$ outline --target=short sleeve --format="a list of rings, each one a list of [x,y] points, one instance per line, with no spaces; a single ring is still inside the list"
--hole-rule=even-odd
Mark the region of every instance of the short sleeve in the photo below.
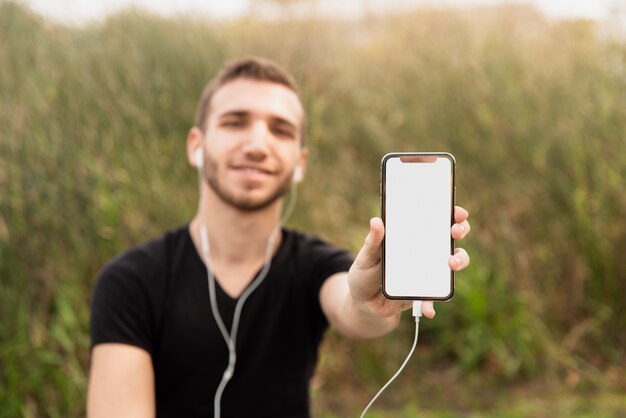
[[[350,268],[353,262],[353,258],[351,254],[346,251],[338,249],[332,245],[319,241],[314,246],[312,253],[312,275],[315,294],[319,297],[319,292],[324,282],[331,276],[337,273],[343,272],[347,272]]]
[[[310,295],[311,299],[309,303],[315,307],[314,312],[314,327],[320,335],[325,330],[328,325],[328,321],[322,309],[320,302],[320,291],[322,286],[328,278],[337,273],[348,271],[353,263],[353,257],[349,252],[340,249],[317,238],[313,238],[308,244],[308,248],[306,252],[310,270],[310,282],[311,290]]]
[[[108,264],[101,272],[98,277],[92,294],[90,326],[91,347],[103,343],[123,343],[139,347],[151,353],[153,352],[155,336],[157,332],[157,323],[158,309],[157,296],[159,292],[158,268],[153,257],[149,256],[140,250],[132,250],[119,256]]]

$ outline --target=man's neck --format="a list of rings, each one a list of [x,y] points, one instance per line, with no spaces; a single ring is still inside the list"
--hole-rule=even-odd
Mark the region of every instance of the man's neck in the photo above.
[[[262,209],[255,211],[245,211],[238,209],[223,201],[208,188],[202,195],[197,213],[190,225],[190,231],[198,249],[202,253],[202,249],[200,237],[200,226],[204,225],[207,231],[210,248],[211,259],[219,264],[226,265],[253,262],[265,258],[270,236],[280,221],[282,203],[281,199]],[[281,238],[280,233],[275,239],[274,252],[280,243]]]

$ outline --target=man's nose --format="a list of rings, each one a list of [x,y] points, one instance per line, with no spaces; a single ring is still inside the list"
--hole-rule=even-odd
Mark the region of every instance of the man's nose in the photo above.
[[[266,124],[259,121],[252,125],[243,147],[244,152],[249,156],[257,160],[264,159],[268,152],[269,140],[269,130]]]

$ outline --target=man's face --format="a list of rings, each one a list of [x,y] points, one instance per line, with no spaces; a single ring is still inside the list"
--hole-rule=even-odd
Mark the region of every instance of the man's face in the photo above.
[[[306,163],[306,151],[300,149],[300,140],[302,133],[303,108],[296,94],[288,88],[280,84],[270,82],[245,79],[236,79],[226,84],[216,91],[211,101],[204,140],[204,176],[211,189],[225,202],[241,210],[254,211],[267,207],[278,199],[289,189],[295,165]]]

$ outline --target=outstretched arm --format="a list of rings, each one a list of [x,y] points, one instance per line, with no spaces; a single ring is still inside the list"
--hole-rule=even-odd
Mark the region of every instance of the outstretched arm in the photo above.
[[[384,235],[384,226],[381,218],[373,218],[370,222],[370,231],[364,243],[348,273],[338,273],[328,278],[320,290],[320,301],[324,312],[330,323],[344,335],[357,338],[373,338],[386,334],[397,326],[401,312],[413,306],[411,301],[390,300],[384,297],[380,289],[381,279],[381,246]],[[456,240],[463,239],[471,229],[467,219],[469,215],[465,209],[457,206],[454,211],[455,223],[451,229],[451,235]],[[457,248],[449,260],[449,267],[455,271],[460,271],[469,265],[469,256],[463,248]],[[424,301],[422,308],[423,314],[429,318],[434,317],[435,312],[432,301]]]

